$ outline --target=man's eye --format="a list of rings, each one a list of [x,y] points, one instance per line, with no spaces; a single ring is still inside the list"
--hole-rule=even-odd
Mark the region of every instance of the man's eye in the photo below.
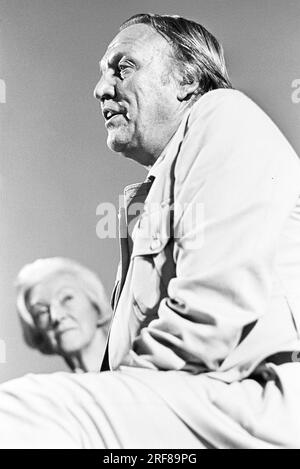
[[[123,78],[129,73],[131,66],[130,68],[130,64],[126,63],[123,63],[118,65],[118,70],[121,78]]]

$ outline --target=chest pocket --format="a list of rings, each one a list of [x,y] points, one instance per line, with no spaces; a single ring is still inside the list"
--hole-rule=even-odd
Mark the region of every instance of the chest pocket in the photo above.
[[[132,233],[133,247],[132,258],[141,255],[153,255],[159,253],[169,241],[172,236],[172,212],[168,202],[164,202],[160,204],[154,204],[150,207],[145,204],[145,209],[141,216]]]
[[[170,279],[175,276],[175,264],[173,258],[172,216],[169,204],[164,202],[157,207],[150,209],[146,209],[143,213],[132,234],[133,242],[133,249],[131,257],[132,263],[132,291],[135,311],[141,320],[147,319],[147,322],[156,317],[158,307],[161,300],[167,296],[167,289]]]

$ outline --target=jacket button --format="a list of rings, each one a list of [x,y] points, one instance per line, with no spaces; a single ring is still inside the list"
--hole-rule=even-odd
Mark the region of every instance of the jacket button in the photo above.
[[[157,235],[153,235],[153,238],[150,246],[151,250],[155,250],[159,248],[161,245],[162,244],[160,238],[159,240],[159,235],[155,234]]]

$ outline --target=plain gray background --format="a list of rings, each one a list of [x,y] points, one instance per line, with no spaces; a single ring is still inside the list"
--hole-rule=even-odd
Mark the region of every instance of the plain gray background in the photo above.
[[[99,239],[96,234],[97,217],[96,208],[102,202],[117,203],[119,195],[127,184],[143,180],[146,174],[143,168],[107,150],[105,131],[97,102],[91,96],[98,77],[98,63],[108,44],[117,32],[119,24],[131,15],[141,12],[153,12],[186,16],[202,23],[223,42],[230,74],[235,87],[243,90],[265,109],[283,131],[296,150],[300,154],[300,105],[292,100],[292,82],[300,77],[300,0],[76,0],[0,0],[0,78],[4,79],[7,87],[6,104],[0,104],[0,191],[1,195],[0,210],[0,343],[6,347],[6,362],[0,365],[0,381],[30,372],[47,372],[66,369],[61,359],[42,356],[26,347],[23,343],[15,308],[14,278],[21,267],[39,257],[61,255],[75,258],[98,272],[109,294],[112,287],[118,258],[118,243],[116,239]]]

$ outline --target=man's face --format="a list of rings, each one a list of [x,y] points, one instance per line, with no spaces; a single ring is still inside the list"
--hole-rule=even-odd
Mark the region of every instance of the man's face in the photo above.
[[[109,148],[145,165],[153,164],[176,130],[180,122],[182,105],[177,98],[178,86],[177,81],[174,76],[174,66],[171,47],[163,37],[146,24],[136,24],[128,27],[119,33],[109,46],[100,64],[101,77],[95,89],[95,97],[101,101],[101,106],[108,134],[107,143]]]

